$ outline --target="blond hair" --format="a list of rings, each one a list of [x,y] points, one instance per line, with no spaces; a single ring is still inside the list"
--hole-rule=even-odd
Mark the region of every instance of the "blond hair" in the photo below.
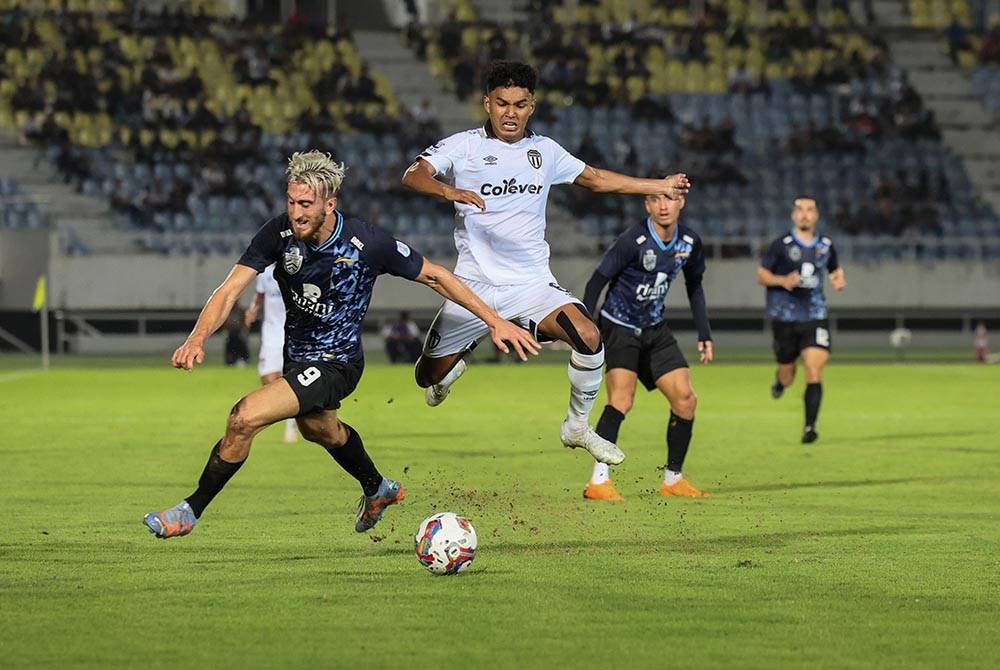
[[[345,163],[336,163],[330,154],[315,150],[305,152],[295,152],[288,161],[286,172],[288,182],[303,184],[311,188],[318,199],[323,200],[336,196],[344,179],[346,171]]]

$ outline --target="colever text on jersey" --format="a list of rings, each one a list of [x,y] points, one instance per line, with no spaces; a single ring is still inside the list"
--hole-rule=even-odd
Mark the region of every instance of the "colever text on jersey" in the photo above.
[[[516,178],[511,178],[502,180],[502,187],[488,183],[483,184],[480,188],[481,195],[491,195],[496,196],[512,194],[522,194],[526,193],[533,194],[537,194],[541,192],[543,187],[539,184],[518,184]]]

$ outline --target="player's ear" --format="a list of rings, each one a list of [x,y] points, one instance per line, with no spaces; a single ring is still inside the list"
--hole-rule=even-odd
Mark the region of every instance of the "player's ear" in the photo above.
[[[490,110],[490,100],[488,95],[484,95],[482,100],[484,109],[488,114]]]
[[[336,209],[337,203],[337,196],[332,196],[326,200],[324,210],[327,215],[332,215]]]

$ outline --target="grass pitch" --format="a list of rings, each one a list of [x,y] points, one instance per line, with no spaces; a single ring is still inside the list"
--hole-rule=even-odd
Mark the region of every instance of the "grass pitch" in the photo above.
[[[659,498],[667,405],[660,395],[642,394],[622,428],[620,444],[629,457],[614,473],[624,503],[593,503],[580,498],[590,471],[589,456],[561,448],[557,435],[568,393],[563,365],[475,365],[441,408],[427,409],[407,367],[371,365],[341,415],[359,430],[381,471],[406,482],[408,496],[367,536],[352,532],[359,487],[315,444],[283,445],[276,427],[259,436],[249,461],[186,538],[158,541],[139,523],[144,512],[174,504],[190,492],[235,400],[258,383],[254,371],[207,367],[188,375],[162,367],[97,367],[0,373],[0,668],[388,667],[741,667],[999,667],[1000,661],[1000,367],[962,365],[849,365],[835,362],[827,370],[818,444],[798,444],[802,421],[801,380],[776,402],[767,395],[773,366],[714,364],[693,369],[700,403],[687,470],[693,483],[714,493],[707,501]],[[412,553],[412,534],[423,517],[446,509],[471,517],[480,537],[480,552],[467,574],[436,578],[422,569]]]

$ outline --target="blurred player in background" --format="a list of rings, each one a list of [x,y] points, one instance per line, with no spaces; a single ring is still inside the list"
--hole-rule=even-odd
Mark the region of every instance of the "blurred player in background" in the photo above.
[[[150,531],[160,538],[188,535],[204,511],[248,457],[253,439],[265,427],[293,416],[306,440],[320,444],[344,470],[357,479],[363,490],[355,525],[357,533],[371,529],[380,519],[385,508],[403,499],[405,490],[399,482],[383,477],[371,460],[356,429],[341,421],[336,411],[359,382],[365,365],[360,331],[378,275],[388,273],[422,283],[485,320],[495,343],[503,349],[514,348],[521,357],[538,352],[538,344],[527,332],[502,318],[449,271],[431,262],[383,230],[358,219],[345,217],[335,206],[346,167],[333,161],[329,154],[314,151],[292,155],[287,170],[287,213],[271,219],[257,232],[245,253],[206,303],[191,334],[172,356],[173,367],[189,370],[204,360],[204,341],[223,324],[241,294],[267,266],[277,263],[274,273],[286,306],[284,376],[242,397],[230,411],[224,437],[215,444],[194,493],[173,507],[146,514],[143,520]]]
[[[979,321],[974,330],[974,338],[973,342],[974,348],[974,357],[977,362],[988,362],[989,358],[988,343],[988,331],[984,322]]]
[[[396,319],[385,324],[381,331],[384,341],[387,356],[392,363],[414,363],[418,360],[422,345],[419,328],[407,311],[401,311]]]
[[[281,377],[284,363],[284,333],[285,311],[284,303],[279,286],[273,277],[274,265],[270,265],[256,278],[256,294],[245,315],[245,322],[247,327],[261,317],[261,339],[258,364],[258,371],[262,384],[266,385]],[[283,442],[294,443],[297,439],[297,431],[294,417],[285,420]]]
[[[561,287],[549,269],[549,247],[545,240],[545,210],[551,185],[573,183],[597,192],[664,195],[671,198],[681,197],[690,189],[686,175],[678,174],[659,180],[636,178],[588,166],[551,139],[531,132],[526,125],[535,108],[534,92],[537,76],[529,64],[495,60],[489,67],[484,80],[483,106],[489,118],[483,127],[455,134],[426,149],[405,172],[402,184],[420,193],[441,197],[455,204],[457,260],[455,271],[488,304],[541,339],[565,341],[572,349],[568,371],[570,386],[569,409],[560,429],[561,442],[569,448],[584,447],[597,461],[617,465],[625,456],[614,444],[599,436],[589,425],[589,414],[601,384],[605,354],[598,329],[578,298]],[[418,384],[427,389],[425,399],[430,406],[438,406],[467,367],[463,358],[485,333],[481,323],[465,310],[446,301],[433,321],[414,373]]]
[[[757,272],[758,283],[766,287],[767,312],[772,322],[774,351],[778,366],[771,393],[775,399],[780,398],[784,391],[794,381],[797,360],[801,358],[806,378],[806,388],[804,396],[805,424],[801,440],[805,444],[814,442],[819,438],[816,427],[822,396],[822,372],[831,352],[831,339],[823,281],[827,275],[834,290],[841,291],[846,287],[846,279],[831,238],[816,234],[819,211],[816,201],[810,198],[795,199],[791,217],[794,225],[791,231],[773,240],[765,252]]]
[[[671,405],[666,431],[667,460],[661,491],[661,496],[705,497],[709,495],[693,487],[683,475],[683,466],[691,439],[697,401],[688,364],[673,334],[665,321],[665,298],[670,287],[682,272],[690,307],[698,334],[699,359],[704,364],[713,360],[713,346],[702,280],[705,270],[705,256],[702,241],[694,231],[678,222],[685,198],[672,200],[660,195],[645,197],[645,207],[649,217],[622,233],[607,251],[586,286],[584,304],[593,314],[602,290],[611,284],[597,319],[606,350],[606,381],[608,401],[597,424],[597,433],[610,442],[617,442],[620,425],[632,407],[638,380],[649,392],[657,388]],[[595,462],[591,478],[583,492],[585,498],[599,500],[622,500],[613,483],[606,464]]]

